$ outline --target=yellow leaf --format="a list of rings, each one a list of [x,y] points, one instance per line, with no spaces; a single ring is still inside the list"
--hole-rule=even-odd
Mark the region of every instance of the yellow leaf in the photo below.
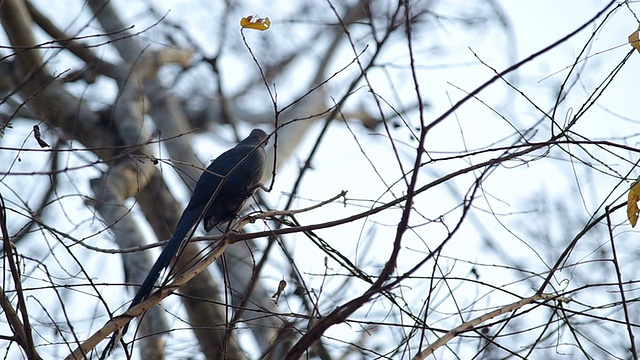
[[[628,194],[627,213],[628,218],[633,228],[637,222],[640,210],[638,207],[638,201],[640,201],[640,176],[635,182],[631,184],[630,189]]]
[[[268,17],[265,18],[255,17],[252,15],[241,18],[240,24],[242,28],[253,29],[263,31],[268,30],[270,26],[270,21]]]
[[[640,27],[628,36],[628,41],[631,45],[634,48],[639,52],[640,52]]]

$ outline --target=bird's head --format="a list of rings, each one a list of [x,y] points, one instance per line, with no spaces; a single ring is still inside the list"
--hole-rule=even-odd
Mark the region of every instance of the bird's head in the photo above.
[[[242,141],[243,144],[256,146],[259,145],[263,147],[266,146],[267,142],[266,140],[268,136],[266,132],[260,129],[255,129],[253,130],[252,130],[248,137],[243,140]]]

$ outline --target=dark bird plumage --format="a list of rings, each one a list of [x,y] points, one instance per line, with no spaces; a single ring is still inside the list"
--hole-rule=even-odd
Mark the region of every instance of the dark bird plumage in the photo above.
[[[143,282],[129,307],[133,307],[149,297],[157,280],[163,269],[167,268],[180,248],[183,241],[203,212],[210,199],[214,197],[210,207],[206,211],[203,217],[205,230],[209,231],[219,224],[233,220],[244,203],[259,186],[265,171],[266,155],[264,148],[266,143],[267,135],[263,130],[255,129],[248,136],[233,148],[223,153],[211,163],[200,177],[194,189],[191,199],[182,214],[171,238],[154,264]],[[110,353],[118,339],[127,332],[127,324],[118,335],[114,335],[103,353],[103,357]]]

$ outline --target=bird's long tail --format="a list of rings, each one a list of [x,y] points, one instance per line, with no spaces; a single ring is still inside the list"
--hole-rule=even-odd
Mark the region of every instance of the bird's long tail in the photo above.
[[[153,265],[139,289],[132,301],[128,309],[130,309],[148,298],[152,291],[154,286],[162,271],[169,266],[173,258],[178,251],[183,240],[198,218],[199,213],[193,216],[193,212],[186,210],[182,215],[171,238]],[[115,333],[103,351],[100,358],[104,359],[111,354],[115,346],[126,333],[128,329],[129,322],[124,327]]]

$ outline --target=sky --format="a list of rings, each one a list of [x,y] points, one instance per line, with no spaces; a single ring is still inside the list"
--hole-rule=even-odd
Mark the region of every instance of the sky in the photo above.
[[[592,152],[614,170],[608,169],[593,161],[593,167],[569,162],[562,152],[552,153],[553,160],[502,165],[487,179],[469,221],[445,249],[439,271],[452,276],[469,277],[474,268],[485,282],[526,295],[534,292],[519,271],[504,271],[510,263],[525,263],[528,270],[543,272],[561,248],[549,239],[550,248],[532,244],[530,234],[546,230],[552,238],[570,238],[604,204],[624,196],[630,180],[640,175],[632,166],[598,149]],[[429,104],[424,114],[427,121],[435,119],[466,94],[494,75],[494,69],[501,70],[539,50],[581,25],[605,4],[599,1],[535,1],[499,1],[507,17],[508,35],[496,24],[469,28],[444,21],[415,39],[415,49],[421,93]],[[513,141],[513,126],[527,128],[543,117],[530,102],[549,112],[556,97],[556,92],[593,31],[594,26],[507,77],[530,101],[500,81],[493,84],[427,135],[425,147],[430,156],[439,157],[470,149],[480,149],[495,143],[505,145]],[[349,206],[337,203],[298,217],[305,224],[342,218],[372,206],[370,200],[380,196],[385,200],[404,194],[402,184],[393,187],[394,196],[385,192],[389,185],[399,180],[400,169],[383,130],[369,131],[354,123],[333,125],[301,188],[295,207],[309,206],[347,189]],[[420,195],[415,201],[414,230],[406,234],[397,273],[410,269],[444,238],[459,214],[457,206],[474,177],[467,176]],[[580,62],[581,74],[566,101],[558,108],[556,120],[561,123],[576,113],[592,89],[614,69],[630,49],[626,37],[639,26],[631,11],[623,8],[608,19]],[[637,145],[635,113],[640,54],[633,54],[612,84],[576,128],[591,140],[604,139]],[[387,258],[400,213],[398,209],[360,221],[317,232],[331,245],[368,272],[377,274]],[[309,63],[313,62],[326,39],[308,39],[304,27],[292,20],[285,1],[270,6],[258,1],[244,9],[272,19],[272,28],[264,33],[247,33],[248,43],[258,49],[262,36],[285,49],[310,40],[319,42],[288,76],[276,81],[280,102],[287,105],[307,84]],[[116,246],[106,234],[95,235],[103,228],[77,194],[90,194],[87,177],[98,176],[96,168],[93,175],[69,173],[60,193],[70,195],[65,222],[57,218],[56,226],[108,249]],[[381,57],[381,63],[402,65],[371,70],[370,75],[375,92],[398,108],[409,106],[416,94],[407,72],[406,43],[399,42]],[[167,19],[180,22],[206,52],[213,53],[218,45],[212,38],[221,25],[207,18],[207,1],[187,1],[178,6],[168,1],[157,6],[158,13],[169,11]],[[343,281],[324,278],[324,255],[303,236],[286,237],[302,274],[308,274],[310,286],[330,293]],[[296,153],[278,173],[274,189],[265,198],[276,209],[284,204],[300,165],[310,151],[321,126],[316,123],[303,138]],[[442,314],[478,304],[488,307],[514,300],[497,291],[460,285],[453,291],[458,303],[438,307]],[[242,89],[253,70],[247,57],[228,57],[223,60],[224,86],[230,94]],[[484,157],[477,157],[455,161],[440,161],[424,167],[419,176],[419,186]],[[198,154],[205,164],[226,148],[218,139],[230,136],[223,130],[216,135],[205,134],[195,138]],[[59,23],[82,28],[87,15],[76,17],[83,3],[74,4],[74,11],[63,12],[56,8],[70,5],[34,1],[59,17]],[[416,145],[407,128],[392,130],[404,168],[410,167]],[[93,107],[110,101],[114,87],[106,82],[98,88],[79,86],[74,91],[95,101]],[[285,274],[287,259],[280,253],[275,253],[263,281],[275,285]],[[613,215],[616,235],[633,246],[634,234],[621,211]],[[576,249],[577,259],[591,260],[607,239],[595,237]],[[120,3],[125,18],[136,24],[138,18],[148,21],[143,2]],[[114,256],[105,256],[87,267],[105,281],[121,281],[121,274],[101,268],[101,261],[117,262]],[[6,137],[0,145],[36,147],[27,141],[30,125],[15,128],[13,137]],[[47,157],[12,164],[11,172],[46,171]],[[362,104],[369,110],[375,110],[370,93],[361,87],[344,107],[351,110]],[[38,186],[36,177],[4,177],[4,189]],[[353,59],[352,48],[345,43],[327,73],[340,69]],[[327,85],[333,96],[357,69],[353,66]],[[64,71],[74,60],[50,51],[53,69]],[[424,300],[425,280],[409,282],[418,291],[406,292],[407,300]],[[466,7],[467,12],[475,9],[467,1],[441,4],[444,13]],[[351,337],[354,330],[347,325],[334,327],[329,334],[337,338]],[[265,108],[266,92],[255,91],[254,100],[246,106],[258,109]],[[621,258],[623,272],[635,275],[631,255],[636,251],[629,248],[629,255]],[[346,297],[358,294],[366,285],[360,283],[339,294]],[[437,325],[444,327],[456,325],[456,316],[442,316]],[[542,140],[549,137],[549,126],[539,126],[534,140]],[[419,126],[417,112],[407,112],[406,121],[412,126]],[[564,272],[569,287],[583,284],[570,272]],[[294,299],[282,305],[282,312],[295,311],[298,305]],[[46,251],[36,244],[33,248],[36,257],[47,259]],[[326,294],[325,311],[340,303]],[[344,269],[334,262],[328,263],[332,272],[344,275]],[[86,160],[69,157],[68,167]],[[20,155],[5,153],[4,164]],[[178,92],[190,89],[183,82],[174,88]],[[444,291],[435,298],[444,302],[450,295]],[[189,194],[182,189],[178,194],[185,202]],[[630,174],[628,179],[616,178],[615,173]],[[429,265],[418,275],[428,275],[432,269]],[[355,41],[358,49],[363,49],[367,43]],[[378,303],[372,309],[379,312],[385,306]],[[316,15],[324,19],[331,17],[329,12]],[[238,41],[238,35],[231,34],[228,41]],[[127,294],[121,293],[120,303],[127,301]],[[211,84],[199,84],[206,93]],[[552,214],[543,213],[548,208],[557,210]],[[154,39],[154,32],[142,39]],[[106,49],[102,56],[114,56]],[[560,217],[558,211],[566,211],[566,217]],[[38,198],[36,191],[27,198]],[[83,31],[96,32],[91,26]],[[559,209],[556,201],[567,206]],[[636,161],[630,152],[628,161]],[[82,214],[77,221],[75,210]],[[489,249],[490,244],[502,249]]]

